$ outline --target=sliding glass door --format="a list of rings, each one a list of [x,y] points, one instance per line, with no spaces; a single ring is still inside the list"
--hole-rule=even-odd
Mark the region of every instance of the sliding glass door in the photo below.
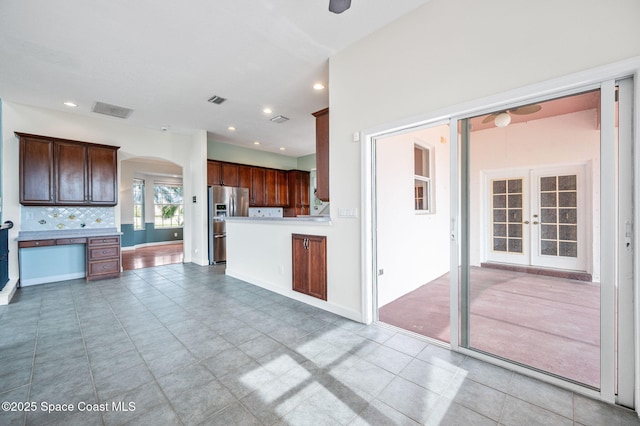
[[[632,372],[633,347],[626,341],[634,335],[629,329],[632,246],[625,235],[631,232],[632,167],[631,136],[631,80],[613,81],[583,91],[524,105],[516,105],[459,120],[460,214],[461,223],[460,322],[459,345],[607,393],[616,393],[619,386],[625,388],[621,394],[632,392],[625,380],[616,383],[616,366]],[[625,318],[625,323],[616,328],[618,318]],[[621,339],[626,332],[623,347],[616,346]]]

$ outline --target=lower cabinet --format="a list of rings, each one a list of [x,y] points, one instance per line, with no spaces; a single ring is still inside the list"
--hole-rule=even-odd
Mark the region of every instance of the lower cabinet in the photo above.
[[[120,254],[120,236],[107,236],[105,237],[93,237],[87,239],[87,268],[86,277],[87,281],[98,279],[119,277],[121,267]]]
[[[293,276],[293,290],[327,301],[327,273],[326,250],[326,236],[309,235],[299,234],[292,234]]]

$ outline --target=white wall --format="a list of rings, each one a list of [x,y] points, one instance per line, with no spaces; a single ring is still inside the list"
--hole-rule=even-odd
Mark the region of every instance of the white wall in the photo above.
[[[5,101],[2,108],[3,138],[2,172],[3,190],[3,219],[14,221],[15,226],[10,232],[10,278],[18,278],[17,244],[15,240],[20,230],[20,213],[18,175],[19,142],[13,132],[22,132],[109,145],[119,146],[118,155],[119,162],[136,157],[153,157],[173,162],[183,167],[185,171],[184,178],[185,194],[190,200],[192,195],[199,195],[199,204],[188,203],[185,207],[186,222],[190,225],[184,229],[184,242],[186,247],[190,247],[189,253],[185,253],[185,262],[193,262],[204,265],[208,263],[206,257],[206,185],[206,133],[202,131],[192,137],[130,126],[121,120],[80,115],[22,105]],[[120,209],[116,207],[116,225],[120,225]]]
[[[449,126],[439,126],[409,133],[378,139],[376,143],[376,179],[377,269],[384,269],[384,274],[378,277],[377,284],[378,307],[381,307],[403,295],[431,281],[449,271],[449,225],[450,216],[449,165]],[[414,209],[414,144],[431,147],[435,162],[432,177],[435,212],[431,214],[416,213]]]
[[[428,3],[330,58],[330,159],[331,211],[333,220],[332,251],[329,261],[330,270],[340,270],[339,280],[346,286],[341,302],[359,307],[363,287],[371,284],[364,282],[361,263],[362,237],[362,217],[357,220],[336,217],[337,209],[359,206],[362,194],[361,144],[351,142],[354,131],[380,130],[411,117],[424,117],[443,109],[481,98],[640,55],[640,26],[636,24],[640,11],[640,2],[633,0],[594,1],[566,0],[560,2],[512,0],[433,0]]]

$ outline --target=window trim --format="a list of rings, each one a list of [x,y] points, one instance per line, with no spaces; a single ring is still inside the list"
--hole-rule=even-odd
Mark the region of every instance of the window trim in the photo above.
[[[434,147],[424,142],[420,142],[416,140],[414,143],[414,173],[413,177],[414,201],[414,210],[415,214],[435,214],[434,177],[434,167],[435,163],[434,158],[435,151]],[[426,207],[421,209],[417,208],[418,202],[418,198],[416,193],[418,181],[425,183],[426,195],[422,197],[425,201]],[[420,150],[423,156],[422,160],[423,164],[427,170],[424,175],[416,174],[415,166],[416,158],[415,159],[416,150]],[[427,157],[425,160],[425,154]]]
[[[182,193],[182,203],[168,203],[168,204],[156,202],[156,187],[179,187],[184,191],[183,183],[173,182],[168,182],[154,181],[154,219],[153,221],[155,229],[176,229],[184,227],[184,193]],[[164,225],[164,219],[162,224],[158,226],[157,219],[158,217],[156,213],[157,206],[174,206],[179,206],[179,210],[180,208],[183,214],[178,215],[182,222],[177,224],[173,223],[173,216],[168,225]]]

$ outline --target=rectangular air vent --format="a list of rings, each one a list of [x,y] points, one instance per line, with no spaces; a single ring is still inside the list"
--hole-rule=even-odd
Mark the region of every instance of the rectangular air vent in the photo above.
[[[133,111],[132,109],[122,107],[105,103],[100,102],[96,102],[92,110],[93,112],[106,115],[125,119],[129,117]]]
[[[285,122],[289,120],[290,119],[286,117],[281,115],[277,115],[269,120],[275,123],[281,123]]]
[[[208,102],[213,103],[219,105],[226,101],[228,99],[215,95],[208,99]]]

